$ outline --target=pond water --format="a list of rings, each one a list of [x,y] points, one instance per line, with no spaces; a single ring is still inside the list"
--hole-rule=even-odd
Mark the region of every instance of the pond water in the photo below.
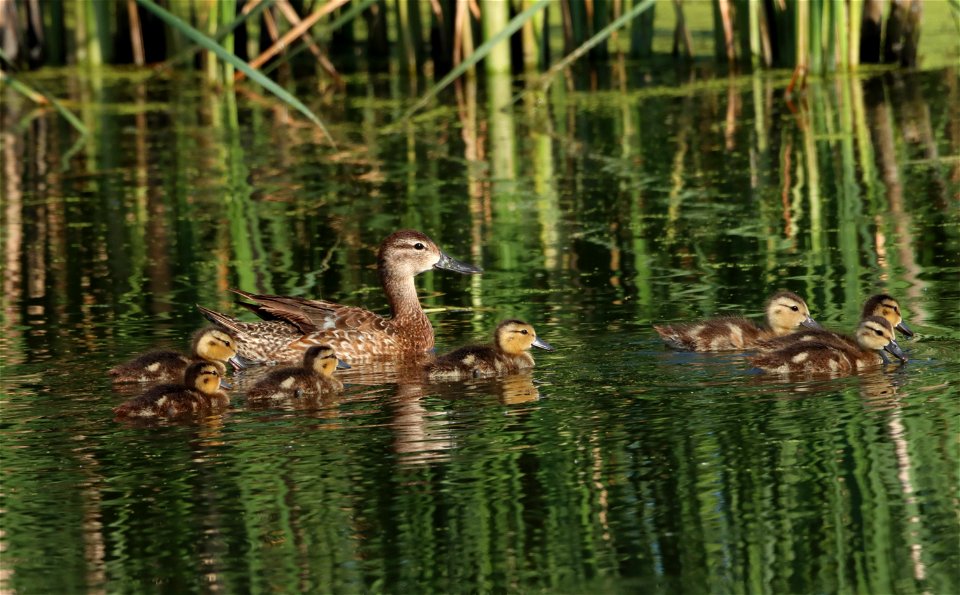
[[[295,88],[326,121],[337,143],[251,86],[230,94],[211,90],[194,80],[108,71],[81,78],[49,70],[32,81],[58,93],[92,130],[82,141],[53,111],[39,111],[5,88],[2,109],[2,483],[0,499],[0,590],[11,593],[138,592],[775,592],[954,593],[960,591],[960,408],[960,85],[956,69],[811,80],[803,94],[785,98],[785,73],[727,78],[700,71],[653,71],[615,62],[610,68],[577,74],[502,110],[518,87],[510,79],[463,86],[406,123],[397,120],[423,89],[416,79],[354,77],[344,92],[324,94],[309,80]],[[142,389],[110,386],[106,369],[152,347],[182,348],[204,322],[193,304],[238,313],[228,289],[318,297],[387,312],[375,269],[378,242],[401,227],[423,230],[452,256],[485,267],[480,277],[430,272],[416,280],[442,350],[488,338],[502,318],[529,320],[556,351],[538,353],[534,372],[498,380],[424,385],[358,366],[342,374],[347,390],[307,411],[250,409],[242,396],[256,370],[237,374],[230,411],[201,421],[136,426],[115,422],[110,409]],[[680,354],[664,348],[651,324],[737,312],[759,319],[765,298],[780,288],[804,295],[818,322],[852,331],[864,298],[884,290],[899,299],[916,339],[901,341],[910,363],[839,378],[782,379],[751,373],[746,354]]]

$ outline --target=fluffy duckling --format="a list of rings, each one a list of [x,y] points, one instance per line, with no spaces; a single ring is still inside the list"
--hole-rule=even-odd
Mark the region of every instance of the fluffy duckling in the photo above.
[[[221,329],[212,326],[201,329],[194,334],[191,346],[191,357],[172,351],[152,351],[111,369],[107,372],[115,383],[132,382],[177,382],[183,379],[185,371],[190,364],[198,362],[209,362],[219,366],[221,376],[225,374],[226,368],[223,362],[230,361],[235,368],[241,367],[237,357],[237,343],[233,336]]]
[[[553,352],[553,347],[543,340],[537,337],[535,330],[530,324],[519,320],[508,320],[500,323],[495,331],[493,345],[478,345],[462,347],[448,354],[439,357],[425,368],[427,376],[430,380],[456,380],[486,376],[493,376],[517,373],[521,370],[534,367],[534,360],[529,351],[533,346]]]
[[[898,301],[888,294],[878,294],[869,298],[865,303],[861,315],[861,319],[871,316],[880,316],[888,320],[894,328],[908,338],[914,335],[913,331],[905,324],[902,318],[901,310]]]
[[[221,391],[221,364],[212,362],[201,361],[193,363],[187,367],[181,384],[164,384],[153,387],[145,393],[115,408],[113,413],[119,418],[168,418],[207,413],[223,409],[229,404],[229,397]]]
[[[854,337],[855,345],[850,345],[850,340],[842,337],[824,342],[814,340],[810,341],[795,341],[780,349],[753,357],[750,361],[756,367],[766,372],[783,374],[798,373],[825,373],[848,374],[861,369],[891,362],[882,351],[887,351],[902,361],[908,361],[894,338],[894,328],[887,319],[877,316],[867,316],[861,322]]]
[[[793,292],[783,291],[775,294],[767,301],[765,309],[768,328],[762,328],[745,318],[736,316],[715,318],[688,324],[654,326],[654,328],[669,347],[680,350],[695,351],[718,351],[741,350],[752,348],[759,341],[792,333],[799,327],[822,328],[810,316],[809,310],[804,300]]]
[[[274,401],[284,401],[290,399],[298,399],[306,395],[318,395],[339,392],[344,388],[341,381],[333,377],[334,369],[351,367],[338,359],[332,348],[325,346],[316,346],[308,349],[303,356],[302,367],[287,367],[275,370],[259,381],[247,392],[248,399],[252,402],[264,403]]]
[[[858,349],[856,338],[824,329],[806,329],[784,336],[758,341],[755,347],[762,352],[772,352],[783,348],[795,342],[815,342],[831,344],[838,344],[842,348]],[[865,302],[861,317],[861,321],[871,316],[877,316],[885,318],[892,327],[909,337],[914,333],[903,323],[899,306],[896,300],[887,294],[879,294],[871,297]]]

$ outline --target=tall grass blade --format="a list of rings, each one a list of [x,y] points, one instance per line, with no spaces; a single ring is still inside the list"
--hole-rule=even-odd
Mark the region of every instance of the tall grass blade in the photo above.
[[[194,42],[217,55],[221,59],[231,64],[238,70],[285,102],[299,111],[316,124],[330,141],[332,145],[336,146],[331,135],[321,120],[315,115],[299,100],[263,74],[253,68],[247,63],[226,50],[219,44],[157,5],[151,0],[138,0],[139,3],[173,28]]]
[[[274,4],[275,0],[261,0],[254,8],[247,12],[239,15],[228,25],[219,29],[212,39],[218,43],[233,32],[234,29],[245,22],[258,18],[261,12],[270,7]],[[191,57],[203,49],[199,46],[195,45],[185,49],[173,57],[165,61],[159,70],[167,69]]]
[[[442,80],[427,91],[420,100],[404,113],[400,120],[406,120],[414,113],[424,106],[441,91],[470,68],[486,56],[494,46],[507,39],[518,30],[540,10],[547,6],[552,0],[538,0],[535,4],[522,12],[515,17],[497,34],[483,43],[468,57],[458,66],[445,76]],[[647,0],[649,4],[655,0]]]
[[[608,38],[612,32],[619,29],[654,5],[657,0],[644,0],[602,29],[575,50],[566,56],[541,76],[537,86],[544,90],[549,86],[553,77],[585,54]]]
[[[60,104],[55,98],[43,91],[34,88],[20,81],[8,72],[0,70],[0,82],[8,84],[14,89],[36,103],[43,105],[48,104],[52,105],[81,135],[88,135],[88,128],[70,111]],[[0,55],[5,61],[9,62],[4,53],[0,50]]]
[[[315,35],[316,38],[324,38],[332,32],[337,30],[353,20],[379,0],[363,0],[351,2],[349,9],[344,12],[332,22],[326,25],[318,25]],[[295,50],[286,52],[275,60],[267,67],[261,70],[265,74],[269,74],[282,65],[307,49],[305,44],[297,47]]]

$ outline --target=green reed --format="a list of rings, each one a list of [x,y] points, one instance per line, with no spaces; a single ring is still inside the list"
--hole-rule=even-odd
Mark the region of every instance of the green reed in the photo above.
[[[325,56],[335,30],[354,45],[366,43],[372,62],[391,54],[410,72],[427,72],[431,65],[439,75],[460,64],[484,61],[487,72],[560,69],[578,59],[598,61],[627,52],[632,58],[649,59],[655,54],[656,24],[674,25],[674,50],[687,57],[705,54],[693,41],[691,30],[712,32],[715,59],[756,67],[801,68],[815,73],[857,67],[860,62],[861,23],[874,21],[862,19],[865,0],[787,0],[771,3],[754,0],[715,0],[709,3],[673,1],[673,11],[638,10],[641,0],[566,0],[553,4],[557,10],[533,10],[534,0],[481,1],[479,18],[462,2],[451,0],[429,3],[412,0],[352,0],[341,7],[341,18],[320,20],[269,63],[248,69],[261,72],[295,57],[305,46],[318,58],[309,62],[317,73],[335,74],[337,56]],[[243,15],[244,1],[170,0],[161,8],[151,0],[90,2],[83,0],[53,0],[39,3],[43,31],[34,31],[42,50],[42,64],[82,64],[93,66],[140,61],[137,51],[146,36],[166,36],[166,60],[198,46],[209,52],[199,66],[211,83],[229,84],[235,67],[265,87],[263,80],[237,65],[231,32],[235,26],[243,28],[248,40],[244,50],[251,60],[267,49],[259,46],[263,31],[289,32],[295,20],[307,18],[307,13],[291,16],[289,4],[281,8],[267,0]],[[935,19],[960,14],[960,3],[923,4],[922,11],[894,9],[879,25],[886,28],[885,61],[913,64],[922,18],[933,12]],[[514,64],[506,37],[500,37],[512,14],[516,14],[516,41],[521,46],[520,63]],[[15,3],[16,18],[6,25],[25,32],[34,27],[24,4]],[[313,119],[291,94],[278,94],[281,100]],[[15,64],[26,65],[24,45],[12,57]],[[435,95],[446,83],[439,83],[424,95]],[[620,35],[618,30],[629,23],[629,35]],[[473,69],[456,69],[457,77]],[[196,67],[180,62],[178,68]],[[881,57],[880,47],[870,51]]]

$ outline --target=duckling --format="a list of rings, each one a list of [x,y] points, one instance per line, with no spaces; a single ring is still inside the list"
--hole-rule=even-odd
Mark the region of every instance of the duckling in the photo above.
[[[800,331],[787,335],[758,341],[755,346],[760,352],[771,352],[782,348],[794,342],[807,341],[813,341],[821,343],[838,344],[843,348],[858,349],[858,344],[855,338],[824,329],[809,329]],[[913,336],[913,332],[902,322],[899,305],[895,299],[886,294],[878,294],[867,299],[863,307],[861,321],[870,316],[879,316],[885,318],[896,329],[908,337]]]
[[[766,372],[783,374],[796,373],[821,373],[848,374],[867,367],[890,363],[883,351],[887,351],[905,363],[907,359],[894,339],[894,327],[884,318],[877,316],[868,316],[861,321],[855,336],[855,346],[849,344],[848,340],[831,340],[824,342],[814,340],[793,342],[775,351],[761,354],[750,359],[754,366]]]
[[[391,317],[385,318],[368,310],[321,300],[312,300],[294,296],[259,295],[235,289],[230,290],[254,303],[244,302],[238,303],[265,319],[257,322],[244,322],[197,305],[202,314],[216,325],[231,331],[238,339],[240,356],[248,361],[262,363],[299,361],[304,351],[312,346],[327,345],[333,348],[341,358],[349,362],[424,355],[434,347],[434,331],[419,302],[414,279],[416,275],[434,269],[444,269],[464,274],[481,273],[482,269],[456,260],[446,254],[425,234],[413,230],[401,230],[390,235],[380,245],[377,265],[383,290],[390,305]]]
[[[316,346],[308,349],[303,356],[302,367],[287,367],[275,370],[259,381],[246,393],[251,402],[265,402],[298,399],[308,394],[313,395],[327,394],[339,392],[344,388],[341,381],[333,377],[334,369],[351,367],[340,361],[329,346]]]
[[[654,326],[654,328],[669,347],[679,350],[698,351],[721,351],[750,349],[758,341],[787,334],[793,332],[800,326],[812,328],[822,328],[810,316],[808,307],[802,298],[790,291],[781,291],[770,297],[765,306],[766,317],[769,328],[765,329],[742,317],[722,317],[689,324]]]
[[[903,321],[899,304],[896,299],[888,294],[878,294],[869,298],[865,303],[862,311],[861,318],[865,318],[868,316],[881,316],[887,319],[895,329],[908,338],[915,336],[913,332]]]
[[[151,351],[108,371],[114,383],[133,382],[176,382],[183,379],[186,368],[192,363],[207,361],[218,365],[222,376],[226,373],[226,367],[223,362],[230,361],[235,368],[241,367],[237,357],[237,341],[228,333],[211,325],[194,333],[189,357],[173,351]]]
[[[220,390],[222,385],[220,368],[224,365],[218,363],[202,361],[193,363],[187,367],[181,384],[163,384],[155,386],[142,395],[116,407],[113,411],[118,418],[171,418],[189,415],[208,413],[224,409],[229,403],[229,397]]]
[[[551,352],[555,349],[545,341],[537,337],[535,330],[530,324],[519,320],[507,320],[499,324],[494,332],[494,345],[478,345],[462,347],[448,354],[438,357],[436,361],[426,366],[426,375],[431,380],[457,380],[477,377],[513,374],[525,369],[534,367],[534,360],[529,351],[534,346]]]

